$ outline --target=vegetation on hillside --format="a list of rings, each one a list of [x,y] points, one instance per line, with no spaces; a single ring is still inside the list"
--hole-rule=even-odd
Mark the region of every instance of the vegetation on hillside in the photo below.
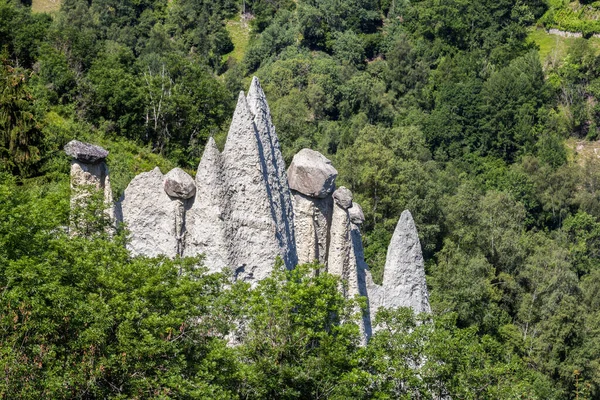
[[[600,34],[600,21],[597,20],[600,16],[600,2],[596,1],[582,0],[573,1],[565,0],[551,0],[547,11],[540,20],[540,23],[547,28],[553,28],[568,32],[580,33],[586,37],[589,37],[595,34]]]
[[[230,0],[219,2],[200,0],[65,0],[56,14],[32,14],[27,2],[0,0],[0,363],[5,374],[0,383],[0,396],[10,398],[426,398],[447,394],[454,398],[590,399],[600,397],[600,161],[590,149],[599,138],[600,60],[596,46],[585,39],[571,39],[561,52],[541,60],[529,27],[567,4],[537,0],[514,1],[356,0]],[[304,146],[330,156],[339,172],[339,183],[348,186],[365,211],[364,238],[366,259],[376,279],[381,278],[387,245],[402,209],[412,210],[424,249],[433,316],[414,317],[409,310],[381,310],[379,330],[367,347],[360,347],[354,300],[344,300],[337,291],[338,281],[326,274],[313,276],[308,265],[291,272],[279,270],[253,290],[241,284],[227,285],[227,276],[204,276],[190,266],[199,261],[133,258],[124,250],[125,232],[108,238],[101,227],[91,238],[71,238],[63,232],[68,223],[68,161],[60,148],[73,137],[107,146],[116,189],[120,193],[132,176],[157,164],[165,170],[175,165],[194,170],[209,135],[222,143],[238,90],[246,88],[250,76],[258,75],[267,95],[286,162]],[[250,36],[237,30],[243,8]],[[564,143],[585,142],[581,151]]]

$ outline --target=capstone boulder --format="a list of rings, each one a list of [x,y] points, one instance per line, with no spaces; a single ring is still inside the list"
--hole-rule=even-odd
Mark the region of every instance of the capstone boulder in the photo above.
[[[103,148],[99,146],[88,143],[81,142],[77,140],[72,140],[63,148],[66,154],[77,160],[82,162],[91,164],[103,161],[108,156],[109,152]]]
[[[188,199],[194,196],[196,192],[196,186],[192,177],[180,168],[174,168],[165,175],[164,182],[164,190],[170,197],[182,199]]]
[[[289,185],[290,189],[295,190],[307,196],[319,198],[324,198],[331,194],[335,189],[335,180],[338,174],[337,170],[333,166],[330,160],[318,152],[310,149],[303,149],[295,155],[287,171]]]

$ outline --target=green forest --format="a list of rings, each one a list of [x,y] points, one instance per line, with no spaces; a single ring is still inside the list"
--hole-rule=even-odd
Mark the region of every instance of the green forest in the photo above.
[[[600,398],[600,51],[595,32],[597,2],[542,0],[73,0],[0,0],[0,399],[596,399]],[[125,248],[126,230],[107,235],[98,199],[84,217],[95,229],[86,237],[69,237],[69,158],[61,149],[72,138],[97,144],[110,151],[108,162],[116,198],[135,175],[158,166],[165,172],[176,165],[193,174],[210,135],[222,147],[238,94],[254,75],[261,78],[287,165],[302,147],[317,150],[330,158],[339,172],[338,184],[350,188],[366,213],[363,234],[366,261],[378,283],[382,279],[387,247],[402,210],[412,211],[423,248],[432,315],[413,315],[410,309],[380,310],[376,319],[379,329],[364,347],[356,322],[363,299],[345,299],[338,291],[338,277],[311,273],[319,265],[302,265],[290,272],[278,265],[272,275],[253,288],[242,282],[231,283],[229,272],[209,275],[195,266],[203,260],[132,257]],[[554,38],[544,30],[553,27],[585,33],[582,38]]]

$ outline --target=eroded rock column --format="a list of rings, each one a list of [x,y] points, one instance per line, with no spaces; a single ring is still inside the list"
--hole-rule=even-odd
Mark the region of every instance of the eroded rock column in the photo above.
[[[72,158],[71,163],[70,181],[72,190],[71,201],[72,216],[71,221],[72,234],[77,234],[77,230],[85,231],[85,227],[81,226],[86,221],[80,221],[81,217],[80,213],[76,212],[76,209],[82,210],[88,206],[90,201],[90,197],[95,193],[101,192],[105,203],[105,217],[114,220],[114,212],[112,204],[113,200],[108,167],[105,160],[109,152],[102,147],[87,143],[85,143],[75,140],[71,140],[64,148],[65,152]]]
[[[304,149],[295,155],[288,170],[288,179],[294,202],[294,224],[296,236],[296,246],[298,254],[298,263],[309,263],[315,260],[322,264],[326,264],[328,259],[329,233],[333,212],[333,201],[332,194],[335,189],[335,182],[338,172],[332,165],[331,161],[318,152],[308,149]]]
[[[180,168],[175,168],[165,175],[164,182],[164,189],[167,194],[173,201],[175,219],[174,224],[176,247],[175,251],[177,256],[184,256],[186,229],[185,223],[186,219],[186,206],[185,201],[193,197],[196,192],[196,187],[193,178]]]
[[[417,230],[414,221],[410,212],[406,209],[401,215],[394,232],[387,253],[383,279],[384,306],[392,308],[405,307],[411,307],[416,313],[431,312],[428,296],[422,252]]]
[[[204,265],[212,272],[220,272],[223,268],[228,266],[228,244],[225,237],[225,213],[224,192],[226,188],[222,170],[222,157],[212,136],[208,141],[197,171],[195,180],[197,189],[194,203],[186,214],[186,231],[187,229],[185,256],[191,256],[204,255]]]

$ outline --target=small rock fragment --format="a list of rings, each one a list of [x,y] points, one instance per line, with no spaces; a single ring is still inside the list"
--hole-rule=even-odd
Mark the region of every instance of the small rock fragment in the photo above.
[[[361,225],[365,220],[364,214],[362,208],[358,203],[354,202],[353,202],[351,207],[348,210],[348,211],[350,218],[351,223],[355,224],[356,225]]]
[[[353,205],[352,201],[353,197],[352,192],[348,189],[346,187],[342,186],[333,193],[333,197],[336,203],[341,207],[347,210]]]

